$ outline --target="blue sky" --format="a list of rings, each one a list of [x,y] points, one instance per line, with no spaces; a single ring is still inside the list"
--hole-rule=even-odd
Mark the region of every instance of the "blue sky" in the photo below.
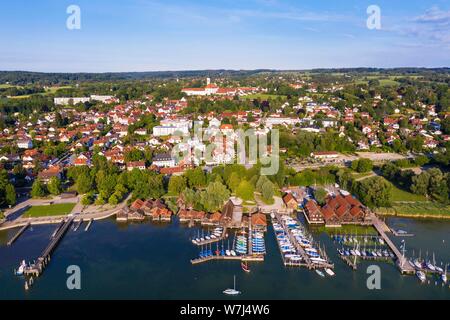
[[[212,69],[253,69],[257,68],[298,69],[340,67],[402,67],[406,66],[429,67],[450,66],[450,0],[421,1],[415,0],[243,0],[64,0],[15,0],[2,3],[0,14],[0,70],[21,70],[55,72],[103,72]],[[81,30],[70,30],[66,29],[67,7],[74,4],[81,8]],[[381,10],[381,30],[369,30],[366,25],[368,5],[377,4]]]

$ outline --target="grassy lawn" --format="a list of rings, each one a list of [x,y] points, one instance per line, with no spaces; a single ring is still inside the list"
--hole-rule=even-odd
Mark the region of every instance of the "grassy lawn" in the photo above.
[[[46,93],[44,94],[55,94],[58,90],[63,89],[70,89],[73,87],[71,86],[61,86],[59,87],[51,87],[46,89]]]
[[[377,235],[378,233],[374,227],[370,226],[348,225],[344,225],[341,227],[331,228],[323,226],[311,226],[311,227],[314,231],[323,232],[324,232],[331,235],[336,234],[344,234],[363,235],[367,234],[368,235]]]
[[[409,202],[426,202],[427,200],[425,196],[421,195],[417,195],[407,191],[400,189],[394,185],[393,184],[392,195],[392,201],[395,202],[400,202],[404,201]]]
[[[33,206],[24,213],[23,217],[29,218],[32,217],[58,216],[67,215],[72,211],[75,205],[75,203],[64,203],[62,204],[56,204],[45,206]]]
[[[26,99],[31,97],[31,95],[23,95],[19,96],[11,96],[10,99]]]
[[[432,202],[416,202],[412,203],[398,203],[393,205],[392,208],[379,208],[378,211],[383,214],[393,214],[404,215],[419,216],[417,217],[430,215],[437,216],[445,216],[450,217],[450,206]]]

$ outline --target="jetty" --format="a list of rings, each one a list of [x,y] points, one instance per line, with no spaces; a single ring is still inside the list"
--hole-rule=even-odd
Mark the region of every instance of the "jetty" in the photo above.
[[[27,228],[31,226],[31,223],[28,223],[19,230],[7,243],[7,246],[11,246],[26,230]]]
[[[201,246],[210,244],[218,242],[223,240],[227,238],[227,228],[225,227],[224,226],[223,231],[221,236],[216,238],[212,238],[208,240],[206,239],[203,241],[198,241],[195,243],[194,244],[198,246]]]
[[[381,220],[374,214],[373,214],[372,218],[372,222],[373,226],[381,236],[385,243],[394,254],[396,257],[396,264],[402,274],[414,274],[416,270],[411,266],[404,255],[400,251],[387,235],[386,233],[392,230]]]
[[[290,231],[284,220],[283,220],[279,211],[275,211],[275,217],[277,221],[282,227],[285,233],[288,237],[291,243],[294,247],[297,253],[301,256],[302,260],[300,261],[291,261],[286,260],[285,256],[282,251],[278,239],[276,239],[279,247],[283,262],[285,266],[290,266],[305,267],[311,270],[317,269],[324,268],[334,269],[334,264],[328,262],[316,262],[312,261],[310,257],[305,250]],[[320,248],[320,252],[323,253],[321,249]]]
[[[90,228],[93,222],[93,219],[90,219],[87,225],[88,226],[86,226],[84,231],[87,232]]]
[[[73,230],[75,232],[79,229],[83,222],[83,219],[81,219],[76,223],[78,224],[74,225]]]
[[[193,259],[191,260],[191,264],[195,265],[211,261],[218,260],[222,261],[226,260],[233,261],[254,262],[263,262],[264,260],[264,256],[262,255],[252,255],[232,256],[213,255],[211,256]]]
[[[73,216],[66,219],[61,226],[58,226],[57,230],[55,230],[56,234],[52,238],[48,245],[37,259],[36,262],[25,268],[24,274],[28,276],[34,276],[38,277],[43,271],[46,265],[49,263],[51,254],[60,242],[74,220]]]

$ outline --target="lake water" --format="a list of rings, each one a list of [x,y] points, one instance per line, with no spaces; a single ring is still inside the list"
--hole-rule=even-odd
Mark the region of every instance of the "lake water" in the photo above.
[[[336,277],[321,278],[314,271],[298,268],[287,268],[283,265],[271,226],[266,235],[267,256],[265,262],[251,264],[251,274],[245,274],[237,261],[215,261],[193,266],[189,260],[198,256],[199,249],[192,245],[189,239],[196,234],[198,229],[181,226],[177,223],[158,225],[150,223],[119,225],[113,219],[94,223],[87,233],[82,226],[77,232],[70,230],[55,251],[49,265],[27,293],[24,289],[24,279],[13,275],[13,271],[23,259],[29,261],[35,259],[48,243],[55,226],[36,226],[26,231],[10,248],[5,243],[17,230],[0,232],[0,299],[224,299],[223,290],[233,286],[233,275],[237,275],[237,289],[244,293],[236,299],[432,299],[450,299],[450,288],[435,284],[433,278],[429,277],[431,284],[420,284],[415,276],[401,276],[394,264],[362,262],[354,272],[337,255],[336,246],[326,233],[313,234],[326,249],[335,266]],[[408,255],[412,255],[412,249],[418,255],[420,248],[424,258],[427,250],[430,257],[434,251],[438,262],[450,262],[450,223],[441,221],[418,221],[406,219],[390,218],[387,223],[397,229],[403,229],[415,234],[413,238],[405,238]],[[368,290],[366,284],[367,276],[366,269],[371,263],[381,266],[381,290]],[[66,270],[69,265],[78,265],[81,269],[81,290],[69,291],[66,286],[67,275]],[[400,243],[401,238],[392,237],[395,242]]]

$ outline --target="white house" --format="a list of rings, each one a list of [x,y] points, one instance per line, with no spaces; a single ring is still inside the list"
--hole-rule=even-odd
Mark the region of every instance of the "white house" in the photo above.
[[[154,156],[152,164],[158,167],[175,167],[176,163],[175,164],[175,159],[169,154],[165,153],[163,154],[159,154]]]
[[[33,144],[31,140],[27,139],[21,139],[17,141],[17,144],[18,148],[23,149],[31,149],[33,146]]]

